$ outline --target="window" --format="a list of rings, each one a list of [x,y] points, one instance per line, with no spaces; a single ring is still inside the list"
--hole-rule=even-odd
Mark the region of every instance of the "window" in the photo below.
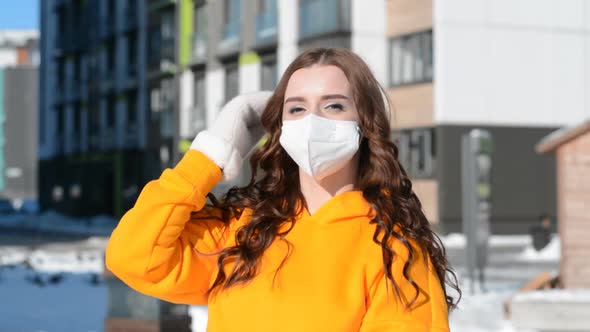
[[[65,87],[65,63],[64,59],[60,59],[58,62],[57,67],[57,81],[58,89],[63,90]]]
[[[137,93],[134,91],[128,93],[127,100],[127,124],[129,125],[133,125],[136,123],[137,117]]]
[[[57,128],[57,133],[60,137],[64,132],[64,123],[65,119],[64,114],[64,108],[60,106],[56,108]]]
[[[201,2],[196,5],[194,15],[195,18],[194,23],[194,31],[192,39],[192,54],[195,59],[204,59],[206,55],[207,47],[207,25],[208,23],[206,2]]]
[[[435,143],[434,130],[429,128],[420,129],[404,130],[396,133],[396,141],[399,151],[399,161],[411,177],[430,177],[434,175],[436,157],[435,148]]]
[[[206,106],[205,102],[206,98],[205,81],[205,71],[199,71],[194,73],[194,107],[191,111],[190,118],[190,130],[194,135],[206,127]]]
[[[127,54],[128,72],[130,76],[134,76],[136,73],[137,59],[137,37],[135,32],[129,34],[127,38]]]
[[[81,81],[81,57],[80,55],[76,55],[74,58],[74,71],[73,76],[74,82],[75,84],[79,84]]]
[[[195,34],[206,35],[207,31],[207,11],[206,2],[202,2],[198,3],[195,8]]]
[[[107,126],[108,128],[112,128],[115,126],[116,118],[116,103],[114,95],[110,95],[107,100],[107,120],[106,118]]]
[[[76,102],[74,105],[73,127],[73,132],[76,139],[78,139],[81,131],[81,113],[82,111],[80,102]]]
[[[106,47],[106,70],[108,74],[109,78],[112,78],[113,73],[115,72],[115,55],[114,42],[109,42]]]
[[[238,38],[240,30],[240,0],[225,0],[224,5],[224,39],[231,39]]]
[[[161,20],[160,30],[161,36],[161,60],[160,64],[161,66],[163,61],[167,64],[175,64],[175,20],[174,11],[167,11],[163,12],[160,18]]]
[[[227,64],[225,71],[225,100],[228,101],[239,94],[239,72],[237,63]]]
[[[271,91],[275,89],[277,82],[278,73],[277,72],[277,65],[276,58],[273,57],[268,59],[263,59],[261,63],[261,86],[262,90],[267,90]]]
[[[415,33],[391,39],[390,44],[390,82],[392,86],[407,84],[429,82],[433,80],[433,51],[432,30],[428,31]]]

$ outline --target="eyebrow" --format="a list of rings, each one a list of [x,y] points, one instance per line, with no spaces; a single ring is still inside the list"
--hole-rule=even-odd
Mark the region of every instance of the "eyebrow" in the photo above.
[[[349,99],[347,96],[340,94],[331,94],[327,95],[323,95],[320,99],[320,100],[339,99],[344,99],[348,100]],[[304,102],[305,100],[305,98],[296,96],[297,97],[290,97],[286,99],[284,103],[295,102]]]

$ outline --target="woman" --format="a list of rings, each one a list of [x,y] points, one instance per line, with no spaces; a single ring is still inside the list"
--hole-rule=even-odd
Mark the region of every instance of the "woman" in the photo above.
[[[398,150],[390,140],[390,127],[382,90],[365,63],[352,52],[341,49],[313,49],[300,54],[287,69],[272,96],[261,93],[237,97],[224,107],[212,128],[197,135],[190,149],[174,169],[165,170],[159,179],[147,184],[134,207],[126,213],[111,236],[106,253],[106,264],[118,277],[138,291],[176,303],[209,304],[208,331],[448,331],[448,312],[457,302],[446,293],[445,282],[457,290],[456,278],[450,283],[446,275],[448,269],[443,247],[431,229],[411,188],[411,183],[397,159]],[[213,205],[206,205],[206,196],[218,181],[236,176],[241,163],[265,131],[269,137],[254,153],[250,161],[252,176],[247,187],[230,189],[221,202],[210,196]]]

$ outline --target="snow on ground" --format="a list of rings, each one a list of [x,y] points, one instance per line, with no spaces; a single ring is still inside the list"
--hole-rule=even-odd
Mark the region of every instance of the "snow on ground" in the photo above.
[[[0,331],[21,332],[102,331],[103,321],[107,314],[107,289],[100,276],[103,268],[103,255],[107,237],[95,237],[82,241],[53,243],[32,247],[14,245],[8,246],[0,246],[0,293],[4,301],[0,308]],[[503,318],[503,301],[513,294],[521,285],[513,282],[492,282],[487,285],[488,293],[478,291],[472,296],[469,292],[469,284],[461,278],[463,296],[458,309],[450,315],[450,324],[452,332],[532,332],[514,329],[509,321]],[[559,238],[554,238],[550,245],[533,257],[529,241],[522,236],[515,236],[512,240],[509,236],[496,237],[490,242],[500,246],[517,244],[526,248],[519,256],[519,259],[538,261],[555,255],[559,247]],[[205,331],[207,322],[207,307],[192,306],[189,311],[193,319],[192,331]],[[460,245],[462,240],[460,235],[451,235],[444,238],[445,244]],[[532,293],[526,296],[536,295]]]
[[[561,254],[561,245],[559,236],[554,235],[551,240],[547,246],[539,251],[536,251],[532,244],[528,244],[526,248],[521,253],[517,258],[518,261],[527,261],[544,262],[559,261]]]
[[[116,220],[109,216],[100,215],[87,218],[75,218],[64,215],[54,211],[48,211],[41,214],[12,213],[10,214],[0,214],[0,228],[41,232],[50,232],[66,234],[87,235],[96,235],[109,236],[116,225]]]
[[[524,246],[530,245],[532,242],[530,235],[491,235],[489,239],[489,245],[493,247],[497,247]],[[440,237],[443,243],[446,248],[459,249],[466,247],[466,238],[464,234],[460,233],[452,233]]]
[[[503,314],[503,301],[512,295],[512,291],[494,291],[487,293],[481,293],[473,295],[465,293],[461,301],[457,310],[451,313],[450,318],[450,328],[452,332],[535,332],[530,330],[518,330],[514,328],[509,320],[504,319]]]
[[[77,274],[68,274],[52,278],[47,274],[40,274],[22,266],[0,267],[0,293],[3,299],[0,308],[0,331],[21,332],[78,332],[103,331],[103,321],[106,316],[107,308],[107,290],[103,282],[94,285],[92,274],[87,273]]]
[[[537,302],[546,302],[569,303],[590,303],[590,289],[552,289],[548,290],[533,291],[519,294],[514,297],[513,302],[528,302],[532,301]]]

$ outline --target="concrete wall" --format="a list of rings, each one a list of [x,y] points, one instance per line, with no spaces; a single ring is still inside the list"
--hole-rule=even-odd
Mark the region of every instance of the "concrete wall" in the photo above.
[[[555,157],[537,154],[534,149],[535,145],[555,128],[492,127],[483,126],[478,128],[490,130],[494,143],[492,161],[492,210],[491,217],[492,233],[514,234],[527,232],[530,226],[537,223],[540,215],[546,213],[552,216],[556,216],[556,204]],[[461,206],[461,171],[460,143],[461,135],[468,132],[473,126],[449,126],[443,125],[436,128],[436,176],[438,180],[439,216],[444,232],[458,232],[462,231]]]

